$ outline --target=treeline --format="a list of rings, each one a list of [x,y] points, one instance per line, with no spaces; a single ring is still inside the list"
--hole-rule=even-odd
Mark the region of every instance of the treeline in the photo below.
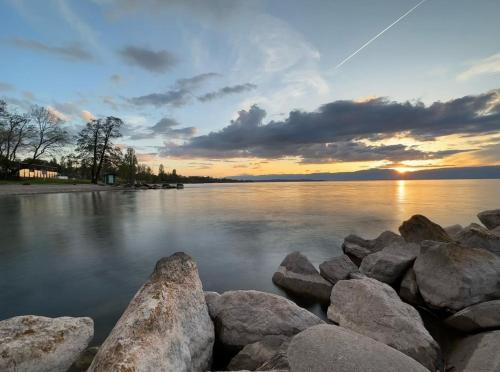
[[[122,183],[133,184],[139,182],[151,183],[172,182],[228,182],[224,179],[215,179],[208,177],[185,177],[178,175],[175,169],[170,173],[166,172],[164,166],[160,164],[158,174],[155,174],[149,166],[138,163],[134,148],[127,148],[125,152],[119,147],[114,144],[115,140],[122,136],[121,131],[124,122],[119,118],[111,116],[90,120],[76,136],[72,136],[61,126],[62,120],[46,107],[34,106],[27,113],[21,114],[9,109],[4,101],[0,100],[0,178],[17,178],[20,162],[36,165],[43,165],[53,167],[62,175],[77,179],[88,179],[93,183],[99,182],[105,173],[113,173],[118,175]],[[73,152],[59,157],[59,162],[56,158],[63,148],[71,147],[75,148]]]

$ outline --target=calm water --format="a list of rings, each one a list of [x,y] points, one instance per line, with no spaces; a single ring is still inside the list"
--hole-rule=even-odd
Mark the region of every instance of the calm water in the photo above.
[[[183,250],[196,258],[205,290],[256,289],[280,293],[270,279],[286,253],[301,250],[316,264],[341,252],[340,246],[344,236],[351,233],[373,238],[385,229],[396,231],[401,222],[416,213],[424,214],[444,226],[457,223],[466,224],[476,220],[477,211],[499,207],[500,180],[453,180],[449,181],[390,181],[189,185],[183,190],[153,190],[133,192],[106,192],[38,195],[0,198],[0,319],[22,314],[88,316],[95,320],[96,332],[95,343],[101,343],[133,295],[149,275],[158,259]]]

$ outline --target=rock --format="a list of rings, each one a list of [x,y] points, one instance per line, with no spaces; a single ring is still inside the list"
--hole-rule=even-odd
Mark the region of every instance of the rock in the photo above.
[[[477,215],[478,219],[489,229],[491,230],[496,228],[500,226],[500,209],[495,209],[497,210],[489,210],[481,212]]]
[[[217,302],[217,310],[215,316],[216,333],[218,341],[228,349],[238,350],[249,344],[262,340],[265,336],[274,335],[292,336],[313,325],[320,324],[324,322],[313,314],[281,296],[252,290],[239,290],[222,293]]]
[[[470,247],[478,248],[482,248],[487,250],[499,256],[500,256],[500,236],[489,230],[479,227],[473,226],[469,226],[464,229],[453,238],[463,245]]]
[[[456,342],[447,360],[447,370],[455,372],[479,372],[500,371],[500,353],[497,351],[500,344],[500,331],[491,331],[466,337]]]
[[[209,314],[212,319],[215,318],[217,302],[221,295],[217,292],[207,291],[204,292],[205,297],[205,301],[206,301],[209,313]]]
[[[406,302],[413,305],[423,305],[424,303],[422,298],[419,292],[417,283],[415,273],[411,266],[406,272],[401,282],[399,292],[399,296]]]
[[[196,264],[186,253],[177,253],[158,261],[149,279],[138,291],[98,352],[88,371],[205,371],[210,369],[214,339],[214,328],[208,312]]]
[[[41,316],[28,315],[19,316],[0,321],[0,370],[4,372],[12,371],[35,372],[51,372],[66,371],[85,349],[93,337],[93,320],[86,317],[76,318],[68,317],[50,318]]]
[[[364,257],[372,253],[379,251],[388,246],[394,243],[400,243],[404,242],[402,237],[390,231],[385,231],[379,235],[376,239],[368,240],[362,238],[355,235],[350,235],[345,238],[342,248],[344,252],[355,264],[359,266]]]
[[[274,273],[272,280],[278,286],[292,293],[305,298],[311,298],[326,303],[329,301],[332,284],[323,278],[307,258],[299,252],[293,252],[286,256],[280,265],[278,271]]]
[[[460,224],[456,224],[444,228],[445,232],[452,238],[454,239],[456,235],[462,231],[463,229],[463,228]]]
[[[420,293],[427,304],[434,308],[448,310],[455,312],[473,304],[500,298],[500,258],[484,249],[465,247],[455,243],[442,243],[423,251],[416,260],[413,267],[415,272],[417,282]]]
[[[328,310],[328,318],[343,327],[372,338],[396,349],[416,360],[432,371],[437,370],[440,365],[440,352],[439,347],[424,326],[421,317],[415,308],[401,301],[396,292],[388,285],[372,279],[368,278],[339,281],[332,290],[331,304]]]
[[[453,240],[451,238],[441,226],[431,221],[426,217],[422,215],[414,215],[408,220],[403,222],[403,224],[398,228],[402,236],[407,242],[413,242],[418,243],[424,240],[429,240],[443,242],[449,242]]]
[[[500,328],[500,300],[494,300],[473,305],[462,310],[449,317],[444,322],[449,326],[464,332],[471,332],[491,328]]]
[[[321,276],[333,284],[340,280],[343,280],[349,278],[350,274],[359,272],[358,268],[351,260],[346,254],[336,257],[322,263],[319,267]]]
[[[390,347],[373,339],[334,325],[317,325],[302,332],[293,338],[288,349],[288,358],[290,365],[290,370],[294,372],[324,372],[328,371],[343,372],[424,372],[429,371],[413,359]]]
[[[265,336],[261,341],[246,345],[231,361],[227,366],[227,370],[231,371],[244,370],[256,370],[263,365],[268,362],[281,350],[286,353],[290,338],[285,336]],[[267,369],[275,369],[276,365],[272,368]]]
[[[420,251],[420,245],[413,243],[395,243],[375,253],[369,255],[364,258],[360,267],[360,271],[367,276],[389,284],[393,284],[402,277],[405,272],[413,263]]]
[[[76,371],[87,371],[93,360],[98,351],[99,347],[97,346],[87,347],[83,352],[76,361],[72,365],[70,370],[71,372]]]

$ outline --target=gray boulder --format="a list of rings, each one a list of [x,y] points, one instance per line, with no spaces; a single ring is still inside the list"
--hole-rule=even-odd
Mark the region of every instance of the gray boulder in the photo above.
[[[288,358],[291,372],[324,372],[328,371],[343,372],[422,372],[429,371],[413,359],[390,347],[373,339],[340,327],[332,325],[318,325],[303,331],[293,338],[288,349]]]
[[[492,231],[486,229],[479,226],[474,226],[470,226],[465,228],[459,233],[455,235],[454,239],[463,245],[470,247],[478,248],[482,248],[487,250],[499,256],[500,256],[500,236],[496,234]]]
[[[377,252],[394,243],[403,243],[404,241],[402,237],[390,231],[385,231],[379,235],[376,239],[368,240],[362,238],[355,235],[350,235],[345,238],[342,248],[344,252],[358,267],[365,256]]]
[[[346,254],[336,257],[322,263],[319,267],[321,276],[333,284],[340,280],[348,279],[351,274],[359,271],[358,267],[357,267]]]
[[[393,284],[401,278],[405,272],[412,264],[420,252],[420,245],[413,243],[395,243],[385,248],[378,252],[369,255],[364,258],[360,267],[360,271],[367,276],[389,284]]]
[[[299,252],[293,252],[286,256],[280,265],[277,272],[275,272],[272,278],[273,282],[278,286],[292,293],[305,298],[310,298],[325,303],[329,302],[332,284],[323,278],[309,260],[304,255]]]
[[[204,293],[205,297],[205,301],[206,301],[209,313],[209,314],[212,319],[215,318],[217,302],[221,295],[217,292],[209,291],[205,291]]]
[[[487,250],[461,246],[456,243],[443,243],[424,250],[416,260],[413,267],[415,272],[417,282],[420,293],[427,304],[431,307],[455,312],[473,304],[500,298],[500,258]]]
[[[173,255],[159,260],[148,281],[140,288],[107,338],[100,348],[88,371],[205,371],[210,368],[214,341],[214,328],[208,312],[196,264],[186,253],[176,253]]]
[[[445,232],[453,239],[455,238],[455,236],[463,230],[463,228],[460,224],[456,224],[444,228]]]
[[[480,333],[475,335],[469,336],[460,340],[455,343],[447,359],[447,370],[455,372],[487,372],[500,371],[500,355],[499,351],[500,339],[500,331],[492,331],[490,332]]]
[[[273,294],[250,290],[227,291],[218,298],[215,314],[216,335],[219,342],[228,349],[238,350],[249,344],[262,340],[265,336],[276,335],[291,336],[313,325],[322,324],[322,320],[315,315],[283,297]]]
[[[494,300],[473,305],[462,310],[454,314],[446,319],[445,323],[449,326],[464,332],[471,332],[491,328],[500,328],[500,300]]]
[[[388,285],[370,278],[339,281],[332,289],[331,304],[327,311],[328,318],[343,327],[372,338],[396,349],[416,360],[432,371],[437,370],[441,363],[439,347],[426,329],[418,312],[411,306],[401,301],[396,292]]]
[[[6,372],[12,371],[41,372],[62,372],[67,370],[86,348],[93,337],[93,320],[87,317],[77,318],[68,317],[50,318],[41,316],[28,315],[19,316],[0,321],[0,370]]]
[[[232,358],[226,369],[230,371],[247,370],[257,370],[262,366],[269,363],[280,351],[286,355],[286,351],[291,338],[284,336],[265,336],[261,341],[246,345],[236,356]],[[267,369],[278,369],[279,366],[268,367]]]
[[[481,212],[477,215],[478,219],[489,229],[491,230],[496,228],[500,226],[500,209],[495,209],[497,210],[489,210]]]
[[[408,220],[403,222],[403,223],[399,228],[401,235],[407,242],[412,242],[419,243],[422,241],[427,240],[443,242],[452,242],[451,238],[441,226],[433,222],[423,215],[414,215]]]
[[[399,296],[406,302],[413,305],[423,305],[424,303],[422,298],[419,292],[417,283],[415,273],[411,266],[405,273],[401,282],[399,292]]]

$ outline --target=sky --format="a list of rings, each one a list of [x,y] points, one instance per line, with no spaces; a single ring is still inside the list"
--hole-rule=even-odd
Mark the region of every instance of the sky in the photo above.
[[[90,119],[113,115],[121,118],[125,124],[117,145],[135,147],[140,161],[156,169],[160,164],[181,174],[218,176],[352,171],[375,168],[392,168],[402,172],[437,167],[500,165],[500,21],[500,0],[489,0],[169,0],[0,0],[0,95],[13,110],[26,111],[34,104],[47,106],[65,121],[64,126],[74,134]]]

